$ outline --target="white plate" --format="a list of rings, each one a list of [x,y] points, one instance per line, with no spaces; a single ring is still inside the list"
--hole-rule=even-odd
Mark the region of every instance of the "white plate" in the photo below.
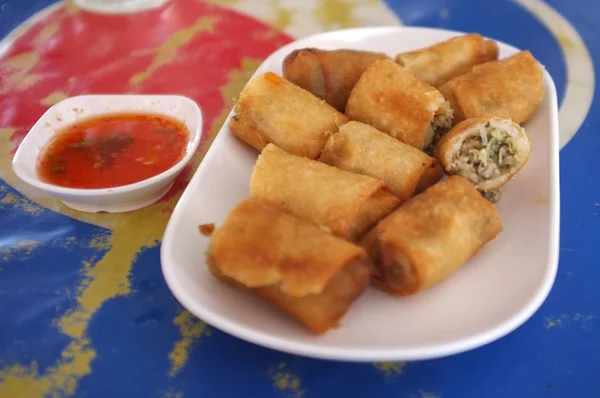
[[[230,210],[249,194],[249,179],[258,153],[231,135],[227,120],[175,209],[164,236],[161,253],[162,269],[167,283],[176,298],[191,312],[214,327],[239,338],[267,347],[304,356],[351,361],[385,361],[425,359],[444,356],[475,348],[498,339],[521,325],[540,307],[550,291],[557,271],[559,231],[559,188],[557,103],[555,87],[550,75],[545,73],[546,95],[534,118],[525,126],[532,140],[531,156],[526,166],[507,186],[498,207],[502,215],[504,231],[456,273],[445,281],[414,296],[405,298],[391,297],[370,287],[343,318],[341,327],[320,337],[313,336],[297,323],[244,292],[237,291],[215,280],[206,268],[204,254],[210,239],[199,234],[197,225],[210,222],[220,225]],[[281,61],[293,48],[312,47],[327,49],[346,48],[381,51],[393,56],[398,52],[423,47],[459,34],[451,31],[406,27],[356,29],[324,33],[291,43],[272,54],[255,73],[270,71],[281,74]],[[518,49],[499,42],[501,58],[514,54]]]

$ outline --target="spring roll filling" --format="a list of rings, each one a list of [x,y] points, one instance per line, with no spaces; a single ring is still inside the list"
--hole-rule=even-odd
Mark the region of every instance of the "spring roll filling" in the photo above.
[[[484,197],[491,202],[494,203],[498,202],[501,199],[502,195],[502,190],[500,189],[492,189],[494,190],[483,191],[482,193],[483,197]]]
[[[511,136],[507,132],[506,130],[492,125],[488,122],[484,127],[479,126],[479,135],[470,136],[463,141],[459,151],[455,154],[450,168],[452,173],[460,175],[464,177],[474,184],[478,184],[484,181],[496,178],[503,174],[508,173],[517,163],[515,146]],[[491,194],[492,197],[497,195]]]
[[[443,135],[451,129],[453,118],[453,110],[450,108],[449,103],[446,102],[444,107],[440,107],[434,116],[427,128],[426,135],[424,152],[430,155],[432,154],[435,147]]]

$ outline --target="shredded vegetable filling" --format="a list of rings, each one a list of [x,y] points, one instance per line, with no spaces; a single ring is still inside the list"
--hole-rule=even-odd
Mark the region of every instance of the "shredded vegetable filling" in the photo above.
[[[453,110],[448,107],[444,108],[440,108],[439,113],[435,115],[428,127],[428,137],[427,141],[429,142],[426,146],[424,150],[427,154],[432,154],[435,147],[438,142],[445,133],[449,131],[452,126],[453,114]]]
[[[515,150],[512,138],[503,130],[487,123],[484,127],[479,127],[480,135],[467,138],[463,143],[459,152],[455,157],[450,169],[454,174],[458,174],[466,178],[474,184],[500,176],[504,172],[509,171],[512,167],[516,165]]]

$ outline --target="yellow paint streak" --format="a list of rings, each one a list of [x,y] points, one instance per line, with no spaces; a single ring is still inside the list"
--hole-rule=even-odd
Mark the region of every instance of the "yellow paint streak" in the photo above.
[[[280,6],[278,0],[270,0],[270,4],[273,8],[275,12],[275,17],[270,23],[275,27],[281,30],[285,30],[287,28],[292,24],[293,20],[293,13],[291,10],[284,8]]]
[[[23,91],[29,88],[39,81],[42,76],[31,73],[32,69],[37,65],[39,58],[38,54],[34,51],[28,51],[16,55],[0,63],[0,76],[4,76],[4,85],[0,89],[0,94],[5,94],[12,91]]]
[[[171,368],[169,375],[173,378],[185,365],[189,357],[189,351],[195,341],[204,335],[210,335],[210,330],[208,329],[206,324],[187,311],[183,310],[173,321],[173,323],[178,326],[182,337],[180,340],[175,343],[174,347],[168,356],[171,363]]]
[[[537,195],[534,201],[535,205],[539,206],[546,205],[549,201],[549,200],[548,196],[544,195]]]
[[[573,41],[568,35],[564,34],[559,34],[557,37],[559,43],[565,50],[569,50],[574,48],[575,47],[575,43]]]
[[[243,58],[240,69],[234,69],[228,72],[227,83],[220,88],[222,100],[225,102],[225,106],[221,113],[213,122],[210,128],[210,134],[205,147],[205,151],[209,148],[224,123],[234,104],[234,100],[239,94],[254,72],[263,60],[250,58]]]
[[[74,0],[66,0],[64,4],[65,9],[68,16],[70,16],[74,15],[80,11],[79,7],[76,5]]]
[[[67,313],[56,322],[63,333],[73,338],[56,364],[43,374],[39,374],[32,368],[24,372],[20,364],[5,368],[0,378],[4,381],[0,384],[0,396],[23,396],[35,398],[41,397],[71,395],[76,391],[78,380],[91,371],[91,365],[96,353],[91,349],[86,333],[90,320],[100,307],[109,300],[130,292],[130,283],[128,277],[137,254],[142,248],[155,246],[161,238],[170,215],[161,211],[166,208],[172,208],[178,200],[179,195],[175,195],[169,200],[125,215],[105,214],[91,218],[105,218],[116,224],[110,238],[94,238],[88,246],[106,250],[111,249],[92,265],[90,261],[83,262],[81,269],[84,275],[84,280],[79,287],[76,299],[77,307]],[[78,245],[72,238],[57,242],[58,245]],[[12,394],[19,390],[20,395]]]
[[[403,374],[405,365],[405,362],[383,362],[379,363],[374,363],[373,365],[379,372],[383,374],[384,378],[387,380],[392,380],[397,378]]]
[[[67,94],[61,91],[55,91],[50,94],[46,97],[41,100],[40,103],[43,106],[51,106],[69,97]]]
[[[37,363],[33,362],[28,368],[18,365],[10,367],[0,372],[0,377],[3,381],[0,385],[0,397],[18,397],[35,398],[48,396],[57,397],[65,395],[70,396],[75,393],[78,379],[91,372],[90,364],[97,354],[89,345],[89,340],[72,341],[62,353],[61,359],[57,365],[49,368],[44,376],[39,375]]]
[[[319,0],[317,7],[314,11],[314,13],[317,19],[325,29],[334,29],[355,27],[361,24],[354,14],[355,9],[357,8],[358,4],[343,0]]]
[[[286,364],[282,362],[276,366],[269,370],[268,374],[272,380],[274,388],[281,392],[286,392],[291,397],[298,398],[303,397],[305,393],[302,389],[299,377],[286,369]]]
[[[32,255],[34,249],[40,245],[40,242],[34,241],[22,241],[10,247],[3,249],[0,253],[0,257],[3,262],[7,262],[13,258],[17,257],[20,258],[26,258]]]
[[[59,31],[60,25],[59,21],[55,21],[48,24],[38,33],[34,39],[34,42],[38,47],[44,45],[48,41],[55,36],[55,34]]]
[[[155,57],[146,70],[139,73],[130,78],[129,83],[134,86],[138,85],[147,79],[157,70],[161,67],[173,61],[179,49],[191,41],[195,35],[201,32],[206,31],[212,32],[217,19],[213,17],[200,17],[194,24],[184,29],[178,31],[174,33],[168,38],[157,48]]]
[[[0,208],[23,211],[31,215],[35,216],[40,215],[43,211],[42,207],[30,201],[26,198],[12,193],[5,193],[4,187],[0,187]]]

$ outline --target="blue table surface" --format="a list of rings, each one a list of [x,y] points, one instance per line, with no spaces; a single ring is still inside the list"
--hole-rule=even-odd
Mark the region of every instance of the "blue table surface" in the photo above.
[[[476,350],[442,359],[401,364],[348,364],[300,358],[251,345],[211,328],[199,332],[203,337],[193,341],[186,366],[175,376],[169,376],[169,363],[165,360],[174,343],[182,339],[178,325],[171,322],[182,310],[165,285],[160,269],[158,245],[140,252],[136,259],[131,276],[132,293],[106,302],[91,321],[88,334],[96,353],[91,373],[79,379],[76,395],[88,397],[190,397],[285,396],[430,397],[600,397],[600,263],[594,249],[600,246],[600,182],[595,168],[600,150],[600,103],[595,95],[586,119],[572,139],[560,152],[561,202],[560,262],[556,282],[546,302],[530,320],[508,336]],[[75,245],[56,247],[46,243],[25,257],[15,253],[0,256],[0,383],[9,376],[2,370],[19,363],[26,367],[35,361],[40,373],[54,364],[69,341],[52,323],[58,313],[65,313],[71,304],[59,297],[41,297],[34,286],[42,279],[67,295],[81,283],[81,274],[70,265],[102,253],[102,248]],[[389,0],[386,5],[407,25],[433,26],[465,31],[475,31],[532,51],[546,66],[555,80],[561,104],[567,93],[567,64],[558,39],[543,22],[516,2],[502,1],[430,0],[413,1]],[[0,250],[11,247],[16,241],[29,239],[48,243],[67,236],[76,236],[80,241],[108,238],[110,230],[74,220],[31,203],[21,201],[19,206],[0,205]],[[596,0],[551,0],[546,3],[568,20],[586,44],[597,76],[600,63],[600,2]],[[35,12],[48,6],[52,1],[0,0],[0,38],[6,35]],[[0,194],[18,194],[11,186],[0,180]],[[35,306],[36,300],[45,300],[47,307]]]

